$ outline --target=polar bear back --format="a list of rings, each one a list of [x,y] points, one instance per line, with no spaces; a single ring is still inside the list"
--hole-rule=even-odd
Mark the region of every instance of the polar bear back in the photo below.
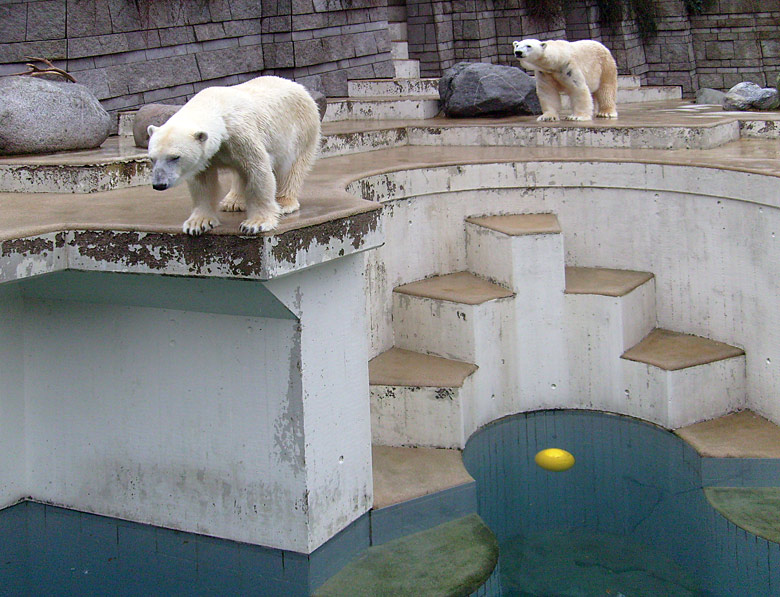
[[[250,136],[262,138],[267,149],[281,142],[283,144],[297,138],[302,145],[307,141],[298,137],[319,134],[319,111],[312,97],[302,85],[281,77],[262,76],[231,87],[209,87],[198,93],[167,121],[178,128],[203,130],[223,140],[238,137]]]
[[[564,74],[570,66],[577,66],[584,76],[588,87],[592,91],[597,90],[603,81],[616,77],[617,69],[616,63],[609,50],[602,44],[594,40],[581,40],[570,42],[563,40],[551,40],[546,42],[543,54],[531,63],[532,68],[545,72]]]

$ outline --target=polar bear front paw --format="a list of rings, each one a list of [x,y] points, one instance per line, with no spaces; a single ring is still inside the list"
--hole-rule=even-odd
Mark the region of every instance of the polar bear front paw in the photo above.
[[[214,215],[208,214],[193,213],[184,223],[182,227],[183,232],[192,236],[198,236],[220,225],[219,221]]]
[[[245,199],[232,191],[230,191],[220,202],[219,207],[221,211],[231,212],[245,211]]]
[[[240,230],[246,234],[250,234],[254,235],[263,232],[267,232],[275,229],[278,224],[279,220],[278,216],[257,216],[259,217],[249,218],[243,221],[240,225]]]
[[[535,120],[543,122],[546,121],[558,121],[559,119],[558,115],[553,113],[544,113]]]
[[[597,118],[615,119],[619,117],[618,116],[617,112],[598,112],[596,115]]]
[[[571,114],[565,117],[565,120],[570,121],[586,121],[591,120],[591,116]]]

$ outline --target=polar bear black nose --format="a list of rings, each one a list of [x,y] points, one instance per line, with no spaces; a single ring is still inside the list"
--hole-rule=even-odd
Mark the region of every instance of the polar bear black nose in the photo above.
[[[167,183],[166,183],[156,182],[158,183],[153,183],[153,189],[159,191],[166,190],[168,187]]]

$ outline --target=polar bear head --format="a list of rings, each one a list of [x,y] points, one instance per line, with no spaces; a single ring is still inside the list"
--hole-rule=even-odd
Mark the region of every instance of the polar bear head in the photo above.
[[[546,42],[542,42],[536,39],[529,39],[531,38],[518,41],[513,41],[513,47],[514,55],[522,62],[534,63],[540,59],[546,48]]]
[[[152,162],[152,185],[155,190],[166,190],[206,169],[211,159],[220,147],[221,139],[203,129],[186,125],[172,118],[159,128],[151,124],[147,129],[149,136],[148,155]]]

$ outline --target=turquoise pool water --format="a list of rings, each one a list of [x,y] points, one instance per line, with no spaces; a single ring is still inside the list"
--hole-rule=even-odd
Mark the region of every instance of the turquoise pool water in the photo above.
[[[754,536],[733,525],[710,507],[702,491],[702,460],[690,446],[668,431],[632,418],[586,411],[542,411],[509,417],[488,425],[471,437],[463,454],[466,467],[477,481],[479,514],[497,535],[501,548],[500,565],[503,596],[528,596],[663,596],[704,595],[716,597],[780,596],[780,546]],[[562,448],[574,454],[577,464],[567,472],[551,473],[534,464],[535,452],[550,447]]]

